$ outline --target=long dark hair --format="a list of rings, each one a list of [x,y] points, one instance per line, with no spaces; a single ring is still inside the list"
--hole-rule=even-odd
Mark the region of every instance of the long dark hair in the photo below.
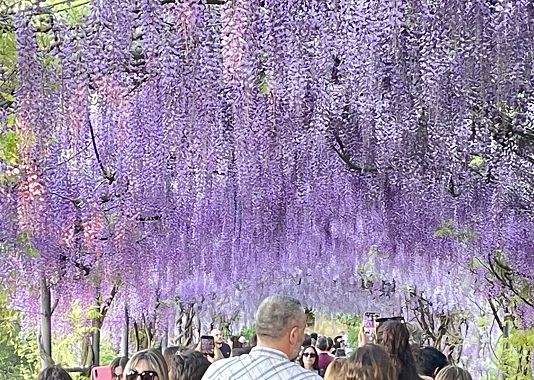
[[[389,355],[397,371],[397,380],[420,380],[415,364],[409,343],[409,331],[403,322],[392,320],[379,324],[376,330],[376,335],[377,343],[381,345]]]
[[[299,358],[298,360],[300,365],[304,368],[303,357],[304,352],[309,348],[312,348],[315,354],[315,361],[313,365],[313,369],[319,371],[319,358],[318,353],[315,347],[311,345],[310,345],[303,347],[302,353]]]

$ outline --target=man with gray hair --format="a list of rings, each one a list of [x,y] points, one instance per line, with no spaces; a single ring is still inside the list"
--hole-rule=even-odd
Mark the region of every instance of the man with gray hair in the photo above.
[[[280,295],[274,295],[263,300],[256,313],[255,320],[257,339],[258,343],[248,354],[220,360],[212,364],[204,375],[202,380],[233,380],[237,379],[250,380],[265,380],[269,379],[280,380],[291,379],[295,380],[314,379],[322,379],[318,375],[301,367],[292,361],[297,357],[304,338],[304,330],[306,326],[306,316],[302,304],[296,299]]]
[[[328,350],[329,346],[327,338],[323,336],[319,336],[315,346],[318,352],[318,358],[317,358],[319,369],[319,374],[324,374],[329,364],[334,360],[334,356],[332,356]]]

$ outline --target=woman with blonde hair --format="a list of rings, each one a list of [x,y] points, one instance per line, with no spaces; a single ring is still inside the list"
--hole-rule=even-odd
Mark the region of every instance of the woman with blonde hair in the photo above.
[[[468,371],[458,367],[449,365],[440,370],[435,379],[436,380],[472,380],[472,378]]]
[[[336,358],[328,365],[325,372],[324,377],[325,380],[335,380],[344,379],[345,373],[345,367],[347,360],[346,358]]]
[[[345,380],[396,380],[397,374],[394,366],[389,356],[383,348],[374,344],[368,344],[358,348],[349,358],[346,363]]]
[[[168,367],[163,356],[160,352],[153,349],[147,349],[135,353],[128,362],[124,370],[124,380],[168,380]]]

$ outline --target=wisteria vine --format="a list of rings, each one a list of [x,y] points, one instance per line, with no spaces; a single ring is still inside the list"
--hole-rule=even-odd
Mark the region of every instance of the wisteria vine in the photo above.
[[[534,170],[533,88],[534,8],[531,1],[455,0],[414,0],[376,1],[363,0],[225,1],[92,1],[83,20],[73,23],[56,15],[48,31],[35,26],[35,14],[47,13],[39,5],[12,13],[17,46],[17,84],[14,103],[1,106],[0,132],[17,132],[17,161],[0,160],[0,228],[2,281],[20,285],[15,303],[29,311],[36,306],[38,281],[43,275],[62,298],[64,311],[77,298],[89,305],[118,285],[117,305],[127,304],[136,317],[166,300],[191,300],[217,293],[236,297],[228,308],[253,309],[260,296],[275,291],[288,291],[319,309],[360,311],[374,301],[356,275],[372,250],[378,250],[376,270],[383,276],[424,289],[460,287],[466,290],[488,273],[471,265],[474,257],[485,258],[499,252],[523,279],[534,280],[533,174]],[[452,307],[459,300],[443,291],[435,300]],[[467,275],[465,283],[458,283],[457,271]],[[8,112],[16,116],[15,123],[7,123]],[[532,310],[524,323],[533,322]]]

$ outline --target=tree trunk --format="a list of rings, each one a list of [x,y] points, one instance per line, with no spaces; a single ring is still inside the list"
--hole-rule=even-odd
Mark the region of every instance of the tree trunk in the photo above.
[[[53,364],[52,359],[51,323],[52,310],[51,303],[51,292],[44,275],[41,279],[40,289],[41,295],[41,331],[39,344],[40,344],[41,362],[42,370]]]
[[[168,346],[168,332],[167,328],[164,332],[163,336],[161,340],[161,347],[162,353]]]
[[[100,337],[101,323],[101,319],[99,318],[95,318],[92,322],[92,345],[93,361],[93,365],[95,366],[99,366],[100,364]]]
[[[136,321],[134,321],[134,326],[135,338],[136,346],[135,350],[136,352],[140,350],[140,339],[138,326]]]
[[[127,357],[128,357],[129,351],[128,353],[129,348],[128,343],[129,345],[129,318],[128,309],[126,305],[124,308],[124,321],[122,334],[121,341],[121,345],[120,356]]]

